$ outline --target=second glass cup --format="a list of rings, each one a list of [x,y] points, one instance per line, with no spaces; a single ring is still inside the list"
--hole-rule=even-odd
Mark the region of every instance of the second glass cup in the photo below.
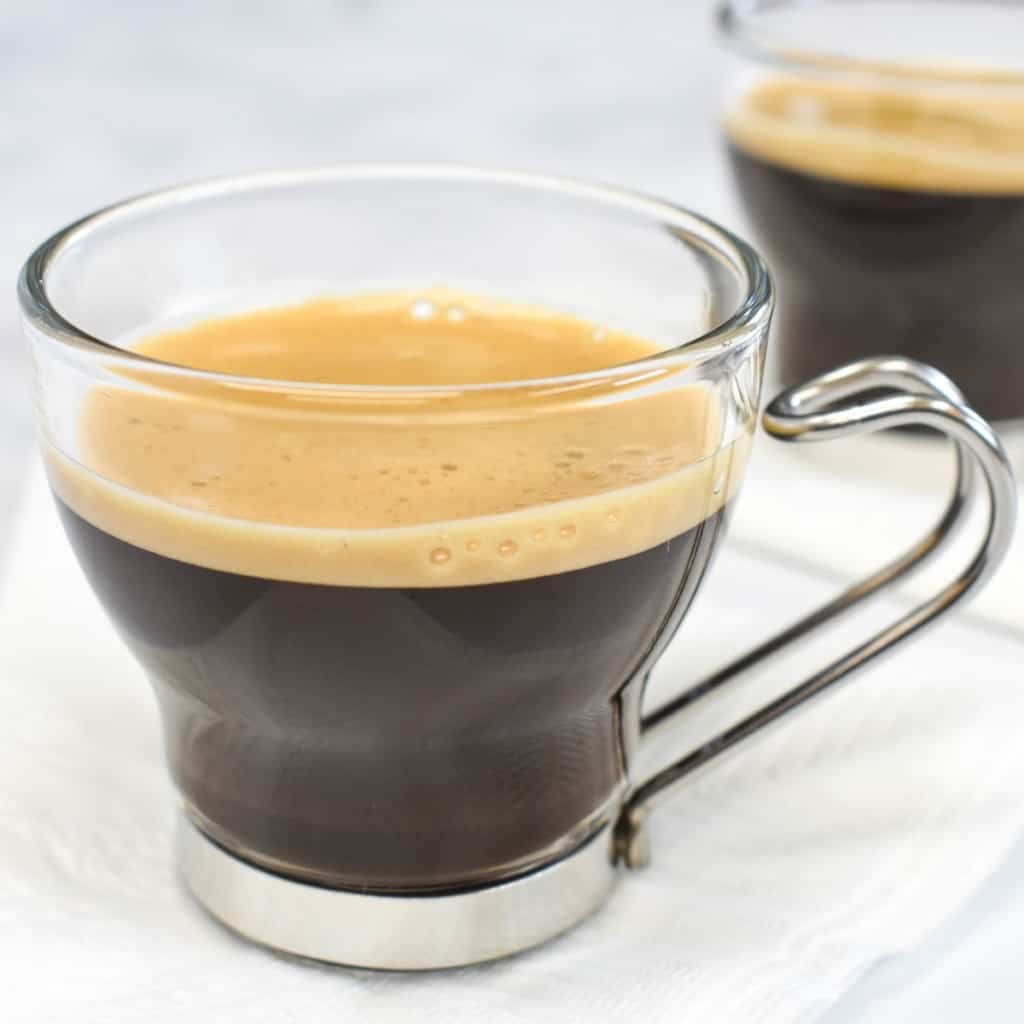
[[[776,276],[780,293],[775,369],[783,383],[792,383],[851,359],[893,352],[923,360],[950,374],[980,413],[1018,435],[1024,424],[1024,295],[1020,280],[1024,246],[1024,6],[961,0],[874,0],[730,0],[719,6],[719,23],[733,60],[723,126],[740,197]]]

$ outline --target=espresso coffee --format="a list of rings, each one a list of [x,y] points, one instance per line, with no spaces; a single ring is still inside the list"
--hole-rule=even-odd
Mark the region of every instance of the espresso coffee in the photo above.
[[[990,88],[950,79],[924,91],[911,88],[911,78],[889,88],[781,76],[754,87],[731,111],[726,124],[731,160],[742,199],[780,285],[776,346],[785,383],[794,383],[847,361],[871,355],[906,355],[934,364],[950,375],[984,416],[1000,421],[1024,417],[1024,293],[1019,272],[1024,262],[1024,96],[995,84]]]
[[[169,391],[157,374],[133,370],[90,394],[81,413],[79,459],[49,451],[48,464],[66,529],[100,601],[153,681],[163,714],[167,757],[189,813],[202,831],[234,853],[278,872],[323,884],[382,891],[448,889],[516,873],[581,843],[610,816],[625,784],[624,701],[668,616],[694,596],[745,462],[746,435],[728,444],[713,393],[698,386],[658,387],[628,402],[578,407],[511,386],[497,415],[468,384],[533,379],[618,364],[653,354],[649,342],[563,315],[445,292],[330,299],[206,321],[144,340],[137,349],[157,359],[246,377],[233,385],[197,380]],[[412,392],[387,403],[358,389],[364,384],[447,387],[436,416]],[[351,384],[351,394],[330,400],[301,382]],[[261,389],[256,380],[297,381],[295,392]]]

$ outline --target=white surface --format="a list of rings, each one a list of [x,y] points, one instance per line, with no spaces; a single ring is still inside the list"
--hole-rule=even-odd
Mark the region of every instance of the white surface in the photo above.
[[[878,964],[850,994],[820,1019],[820,1024],[888,1024],[892,1022],[984,1022],[988,1024],[1018,1024],[1024,1011],[1019,982],[1021,938],[1024,932],[1024,842],[1018,841],[1003,865],[984,885],[971,901],[926,943],[908,955]]]
[[[29,248],[72,217],[123,195],[201,175],[332,160],[422,158],[477,160],[610,179],[663,194],[740,226],[716,148],[714,103],[722,61],[711,45],[705,0],[564,0],[503,5],[456,2],[439,5],[409,0],[299,0],[274,6],[219,0],[124,4],[121,0],[38,0],[31,4],[0,0],[0,87],[6,100],[0,150],[4,229],[0,236],[0,277],[10,283]],[[5,760],[0,842],[0,900],[19,896],[13,865],[21,838],[41,837],[31,864],[54,869],[52,898],[39,902],[29,944],[4,966],[2,977],[35,979],[37,994],[65,1000],[64,1019],[119,1021],[152,1020],[156,1006],[202,1020],[272,1019],[230,979],[205,978],[201,988],[173,984],[179,967],[195,962],[187,943],[206,926],[200,917],[161,941],[156,926],[177,891],[166,879],[154,887],[149,870],[165,864],[168,786],[152,769],[153,724],[144,688],[137,683],[102,700],[84,681],[83,655],[57,604],[42,649],[69,673],[70,690],[40,690],[37,720],[0,723],[1,753],[12,731],[22,757],[12,772]],[[823,1018],[830,1022],[1018,1021],[1019,944],[1024,931],[1024,853],[1019,846],[992,882],[922,948],[873,972]],[[18,362],[14,304],[0,306],[7,346],[0,354],[0,522],[6,527],[14,477],[29,443],[27,388]],[[107,867],[106,847],[46,847],[58,826],[70,835],[96,832],[85,808],[107,795],[113,816],[124,801],[142,803],[133,854],[141,866],[116,877]],[[6,793],[8,776],[24,783],[33,764],[24,754],[26,742],[47,744],[41,763],[57,764],[64,778],[40,786],[34,797],[53,804],[47,824],[21,818]],[[315,1002],[345,1018],[335,973],[309,969],[285,984],[278,962],[251,954],[300,1008]],[[984,633],[937,633],[927,648],[904,656],[921,665],[959,644],[980,699],[988,700]],[[140,728],[86,768],[58,747],[63,736],[83,743],[104,721],[124,714]],[[535,957],[517,998],[494,994],[504,1011],[528,1020],[558,984],[557,969]],[[115,1002],[117,967],[137,947],[162,979],[148,994],[140,985]],[[88,938],[60,940],[61,910],[113,914]],[[57,956],[72,994],[88,982],[96,998],[74,1011],[62,979],[33,972],[47,956]],[[61,864],[77,857],[81,876],[98,880],[90,897],[72,896],[59,880]],[[629,980],[639,965],[628,958],[614,970],[622,991],[615,1018],[635,1013]],[[903,488],[865,482],[864,506],[887,508]],[[677,1006],[671,1020],[725,1020],[710,1003],[703,1009]],[[390,1004],[373,977],[355,982],[381,1012]],[[1024,651],[996,637],[1006,668],[1019,672]],[[109,817],[98,822],[112,847],[121,841]],[[491,984],[484,974],[461,982],[472,991]],[[665,889],[654,897],[676,910]],[[59,585],[51,580],[50,599],[60,601]],[[276,1019],[303,1019],[299,1008]],[[5,694],[18,680],[2,677]]]
[[[184,894],[173,868],[173,800],[162,760],[154,703],[139,670],[109,628],[75,564],[38,470],[17,523],[14,551],[0,594],[0,687],[5,714],[5,742],[0,748],[0,919],[0,961],[5,964],[5,1021],[178,1021],[186,1011],[201,1019],[326,1021],[341,1019],[478,1021],[680,1020],[764,1022],[814,1020],[873,962],[921,944],[998,867],[1024,825],[1024,747],[1018,741],[1024,703],[1019,677],[1019,641],[960,621],[864,676],[861,680],[698,780],[655,817],[653,868],[624,877],[603,912],[557,943],[502,964],[422,977],[375,975],[296,964],[244,944],[207,919]],[[756,640],[820,599],[825,588],[814,576],[735,549],[722,555],[702,599],[664,660],[654,685],[662,696],[734,652],[738,634]],[[686,726],[693,743],[791,680],[815,652],[761,674],[747,691],[693,713]]]
[[[850,583],[880,568],[886,561],[906,552],[935,524],[948,501],[953,483],[954,461],[950,445],[934,435],[909,438],[889,433],[839,441],[798,445],[780,443],[759,437],[744,486],[743,497],[730,529],[731,540],[811,568],[833,571],[838,579]],[[1014,630],[1024,638],[1024,530],[1018,530],[1003,565],[970,604],[966,613],[973,619]],[[987,503],[976,502],[967,527],[938,561],[901,585],[901,592],[919,600],[938,591],[966,566],[976,550],[987,513]],[[1024,508],[1024,487],[1018,486],[1018,500]]]

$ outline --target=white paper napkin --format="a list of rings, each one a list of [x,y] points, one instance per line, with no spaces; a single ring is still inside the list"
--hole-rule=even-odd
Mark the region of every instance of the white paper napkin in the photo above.
[[[934,437],[916,437],[889,433],[824,443],[793,444],[760,437],[745,481],[743,499],[730,529],[733,541],[775,554],[806,566],[831,571],[847,583],[864,576],[907,549],[930,529],[942,511],[952,489],[954,464],[950,445]],[[970,605],[969,616],[1024,632],[1024,529],[1020,529],[1001,569]],[[917,599],[934,593],[967,563],[980,537],[984,507],[978,503],[969,527],[955,540],[946,557],[902,585],[904,593]],[[1009,450],[1021,476],[1024,454],[1019,442]],[[1018,481],[1018,495],[1024,517],[1024,489]]]
[[[77,570],[37,471],[24,500],[0,597],[0,959],[3,965],[5,1020],[11,1022],[258,1021],[270,1024],[352,1021],[541,1022],[642,1020],[649,1023],[811,1021],[877,958],[914,946],[960,905],[998,863],[1024,824],[1024,691],[1019,638],[960,619],[942,628],[701,778],[655,816],[653,867],[623,876],[607,907],[578,929],[541,949],[498,964],[422,976],[382,974],[300,964],[248,945],[211,921],[183,892],[173,862],[174,796],[165,777],[154,701],[140,672],[116,640]],[[827,595],[828,581],[733,545],[722,552],[702,597],[661,667],[655,688],[664,695],[737,651],[737,637],[759,638]],[[729,699],[692,715],[685,730],[695,739],[796,677],[795,666],[781,664]]]

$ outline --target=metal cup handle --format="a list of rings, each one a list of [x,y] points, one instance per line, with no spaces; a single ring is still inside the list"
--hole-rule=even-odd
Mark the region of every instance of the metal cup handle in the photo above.
[[[840,683],[925,628],[977,590],[996,568],[1010,546],[1016,513],[1017,491],[1008,459],[993,429],[969,406],[953,383],[935,368],[905,358],[872,358],[849,364],[781,393],[767,408],[761,420],[768,434],[787,442],[819,441],[911,425],[926,426],[947,435],[954,447],[956,472],[951,500],[936,525],[904,555],[642,719],[641,737],[667,729],[684,709],[790,647],[795,642],[913,572],[940,553],[965,522],[969,508],[980,495],[979,470],[989,500],[986,530],[971,561],[947,586],[897,620],[754,713],[731,726],[630,790],[615,830],[615,857],[629,867],[641,867],[650,861],[646,823],[650,810],[672,794],[693,774]]]

